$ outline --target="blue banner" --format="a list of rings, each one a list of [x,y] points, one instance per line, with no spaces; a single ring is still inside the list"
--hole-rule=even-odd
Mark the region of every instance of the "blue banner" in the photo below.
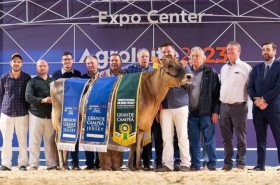
[[[100,78],[96,80],[92,86],[88,95],[88,101],[85,107],[85,116],[84,114],[85,119],[82,124],[82,128],[80,149],[88,151],[96,151],[103,152],[107,150],[108,134],[107,128],[109,128],[110,121],[111,105],[111,101],[113,89],[115,83],[118,77],[109,77],[107,78]]]
[[[76,143],[77,139],[78,139],[79,121],[79,110],[80,110],[79,106],[83,91],[88,81],[88,79],[71,78],[69,79],[65,79],[64,84],[63,106],[62,107],[61,128],[60,142],[61,142]],[[68,145],[63,143],[60,143],[59,149],[69,150],[73,150],[72,145]],[[75,144],[74,147],[75,149]]]

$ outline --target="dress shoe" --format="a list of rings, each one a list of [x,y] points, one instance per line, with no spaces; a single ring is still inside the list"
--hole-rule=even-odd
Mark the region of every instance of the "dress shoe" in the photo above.
[[[162,164],[158,164],[160,165],[156,165],[155,169],[158,169],[163,167]]]
[[[245,165],[244,165],[240,164],[242,165],[237,165],[236,168],[239,169],[244,170],[245,169]]]
[[[265,171],[265,168],[264,167],[256,166],[253,168],[248,170],[261,171]]]
[[[32,167],[31,166],[29,170],[31,171],[35,171],[39,169],[38,168],[37,166],[33,166]]]
[[[190,168],[186,166],[182,166],[181,169],[182,172],[186,172],[190,171]]]
[[[174,171],[181,171],[181,166],[179,164],[175,164],[177,165],[174,165]]]
[[[0,171],[11,171],[11,169],[3,165],[0,167]]]
[[[79,166],[75,165],[73,167],[72,165],[72,170],[81,170],[81,168]]]
[[[53,167],[48,167],[47,170],[58,170],[60,169],[56,166],[51,166]]]
[[[83,169],[85,170],[94,170],[94,166],[86,166],[87,167]]]
[[[157,171],[155,172],[170,172],[173,171],[166,166],[164,166],[155,170]]]
[[[20,166],[19,169],[21,171],[27,171],[26,166]]]
[[[232,170],[232,165],[225,164],[222,169],[223,170],[228,171]]]
[[[200,168],[198,167],[191,166],[190,169],[190,171],[200,171]]]
[[[216,171],[217,170],[216,167],[212,166],[208,166],[210,167],[207,167],[209,171]]]
[[[150,166],[148,166],[144,165],[143,170],[144,171],[150,171],[151,170]]]

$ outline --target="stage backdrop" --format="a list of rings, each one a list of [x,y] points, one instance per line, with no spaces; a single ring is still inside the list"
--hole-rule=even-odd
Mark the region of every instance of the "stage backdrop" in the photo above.
[[[215,68],[219,73],[221,66],[227,61],[225,48],[227,41],[234,40],[240,42],[242,47],[241,59],[252,65],[262,61],[261,50],[261,43],[271,40],[280,46],[280,41],[277,36],[280,30],[280,4],[278,0],[252,0],[248,1],[230,0],[182,0],[168,1],[156,0],[152,1],[148,0],[129,1],[107,0],[102,1],[92,0],[21,0],[15,1],[8,0],[0,2],[0,74],[6,73],[10,68],[9,63],[11,54],[18,51],[24,58],[24,71],[36,75],[35,62],[42,58],[48,61],[50,65],[50,75],[54,71],[61,68],[61,56],[64,51],[69,51],[73,53],[75,62],[74,67],[85,73],[84,57],[90,54],[96,55],[100,61],[100,70],[108,69],[108,56],[114,52],[118,52],[122,57],[124,65],[135,62],[137,50],[141,48],[146,48],[150,50],[152,55],[158,56],[158,46],[165,42],[172,42],[176,47],[179,59],[187,59],[190,49],[194,46],[203,47],[207,55],[207,64]],[[254,151],[256,147],[255,134],[252,123],[251,106],[252,102],[250,102],[248,121],[248,148]],[[217,148],[223,147],[218,124],[217,126]],[[270,132],[268,143],[270,150],[275,151],[275,145]],[[2,145],[2,139],[0,139],[0,145]]]

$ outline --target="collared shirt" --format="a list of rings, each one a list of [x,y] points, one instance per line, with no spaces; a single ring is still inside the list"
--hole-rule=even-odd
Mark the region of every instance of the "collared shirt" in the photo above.
[[[20,76],[16,79],[12,76],[11,72],[2,75],[0,79],[0,107],[1,113],[3,113],[7,115],[7,116],[14,117],[24,116],[28,114],[28,111],[29,105],[25,100],[25,92],[26,86],[28,82],[31,78],[30,75],[21,71]]]
[[[249,76],[251,70],[251,66],[244,62],[239,59],[235,62],[235,64],[231,65],[228,63],[223,66],[220,73],[221,79],[220,102],[231,104],[245,102],[248,100],[247,87]]]
[[[32,78],[27,84],[25,96],[26,98],[26,100],[30,105],[29,111],[35,116],[41,118],[45,118],[49,119],[51,118],[52,104],[42,103],[41,104],[42,99],[43,99],[50,96],[50,84],[53,80],[54,79],[48,76],[46,80],[43,79],[39,76],[35,76],[37,77]]]
[[[106,77],[117,76],[109,69],[106,70],[101,72],[99,76],[102,77]],[[126,74],[126,72],[125,71],[121,69],[122,70],[120,70],[118,75]]]
[[[265,64],[265,68],[268,64],[269,68],[270,69],[273,64],[273,63],[275,59],[275,58],[274,56],[271,63],[264,62]]]
[[[66,72],[63,68],[63,66],[61,69],[54,72],[52,76],[53,79],[56,80],[60,78],[66,78],[77,77],[81,77],[81,72],[77,70],[73,69],[69,72]]]
[[[184,106],[188,106],[189,104],[189,99],[188,92],[195,87],[196,84],[195,81],[192,81],[192,83],[184,86],[178,87],[170,88],[165,98],[162,103],[162,108],[165,109],[173,109],[180,108]],[[185,69],[187,73],[192,73],[190,67],[187,65]]]
[[[89,75],[91,74],[87,73],[84,74],[80,77],[86,79],[94,78],[92,79],[98,78],[99,74],[99,72],[98,72],[93,76],[95,77],[93,77]]]
[[[153,71],[153,69],[149,64],[147,68],[145,68],[141,67],[139,63],[132,63],[134,64],[130,64],[126,66],[123,68],[126,72],[126,73],[130,73],[145,72],[149,72]]]
[[[62,75],[65,73],[67,73],[63,67],[62,66],[61,71]],[[72,70],[70,72],[74,74],[74,69],[72,67]]]

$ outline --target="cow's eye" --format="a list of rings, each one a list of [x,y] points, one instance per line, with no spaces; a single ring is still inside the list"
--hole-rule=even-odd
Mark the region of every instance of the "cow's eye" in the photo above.
[[[174,65],[172,64],[168,64],[168,68],[174,68]]]

